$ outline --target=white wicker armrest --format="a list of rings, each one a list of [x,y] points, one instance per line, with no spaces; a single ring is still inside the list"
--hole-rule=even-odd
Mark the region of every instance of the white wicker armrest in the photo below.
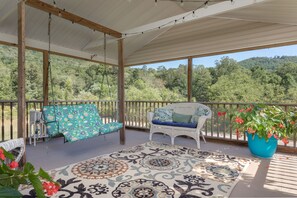
[[[147,118],[150,124],[152,122],[154,114],[153,112],[148,112],[147,114]]]
[[[25,147],[24,140],[23,138],[19,138],[19,139],[8,140],[8,141],[0,143],[0,147],[3,147],[6,151],[10,151],[17,148],[20,148],[20,150],[18,155],[15,160],[17,162],[19,162],[23,155],[24,155],[25,151]]]

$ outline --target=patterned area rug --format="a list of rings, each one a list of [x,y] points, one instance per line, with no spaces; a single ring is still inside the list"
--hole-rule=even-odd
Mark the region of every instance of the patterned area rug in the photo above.
[[[93,197],[112,198],[145,198],[163,198],[180,197],[185,198],[208,197],[228,197],[238,180],[241,174],[249,164],[247,159],[239,158],[219,153],[214,153],[173,145],[175,146],[154,142],[147,143],[113,153],[94,158],[61,168],[50,171],[51,175],[61,184],[61,189],[54,197],[84,197],[89,198]],[[35,197],[35,191],[29,188],[23,190],[24,197]]]

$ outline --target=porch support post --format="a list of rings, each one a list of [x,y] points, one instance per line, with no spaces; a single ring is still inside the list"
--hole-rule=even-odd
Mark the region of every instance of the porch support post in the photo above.
[[[119,40],[118,41],[118,102],[119,118],[119,122],[123,123],[123,127],[120,131],[120,144],[124,145],[125,143],[125,103],[124,84],[124,69],[123,50],[123,40],[121,39]]]
[[[191,102],[192,100],[192,72],[193,62],[193,58],[191,57],[188,58],[188,63],[187,78],[187,88],[188,102]]]
[[[49,78],[48,73],[49,69],[48,65],[49,67],[49,55],[48,51],[43,51],[43,104],[44,106],[48,105],[48,94],[49,92],[48,88],[49,88],[48,84]]]
[[[18,121],[17,119],[18,125],[18,138],[24,138],[24,142],[26,139],[26,111],[25,90],[25,2],[26,1],[22,0],[18,3],[18,90],[17,94],[18,98]],[[24,162],[26,161],[26,157],[24,154],[23,161]]]

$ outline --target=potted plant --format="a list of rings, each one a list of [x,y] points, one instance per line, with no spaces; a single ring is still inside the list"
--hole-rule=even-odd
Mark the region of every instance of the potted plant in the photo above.
[[[285,145],[289,143],[289,139],[296,131],[297,111],[286,111],[278,106],[270,106],[262,104],[255,105],[251,105],[239,110],[232,115],[236,129],[237,136],[242,136],[242,133],[246,133],[248,138],[248,145],[250,150],[253,155],[263,158],[271,158],[275,152],[278,144],[278,140],[281,140]]]
[[[0,197],[22,197],[22,194],[18,191],[20,184],[28,185],[32,185],[35,190],[37,198],[45,198],[45,195],[50,196],[54,194],[59,190],[60,186],[58,183],[54,182],[52,178],[44,170],[40,168],[38,172],[36,172],[34,166],[27,162],[22,169],[18,169],[19,164],[14,160],[14,156],[1,147],[0,148]]]

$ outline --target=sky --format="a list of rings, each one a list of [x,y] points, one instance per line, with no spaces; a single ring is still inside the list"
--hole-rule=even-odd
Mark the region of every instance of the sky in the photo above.
[[[242,52],[233,53],[221,55],[211,56],[201,58],[197,58],[193,59],[193,65],[203,65],[206,67],[214,67],[215,65],[216,60],[220,60],[222,57],[227,56],[234,59],[238,61],[244,60],[253,57],[264,57],[285,56],[297,56],[297,45],[293,45],[289,46],[280,47],[272,48],[267,48],[265,49],[257,50]],[[176,68],[181,64],[187,64],[187,60],[178,60],[176,61],[163,62],[161,63],[147,64],[148,69],[149,68],[158,68],[158,67],[163,65],[167,68]],[[141,66],[134,66],[136,67],[140,67],[140,68],[144,65],[139,65]]]

